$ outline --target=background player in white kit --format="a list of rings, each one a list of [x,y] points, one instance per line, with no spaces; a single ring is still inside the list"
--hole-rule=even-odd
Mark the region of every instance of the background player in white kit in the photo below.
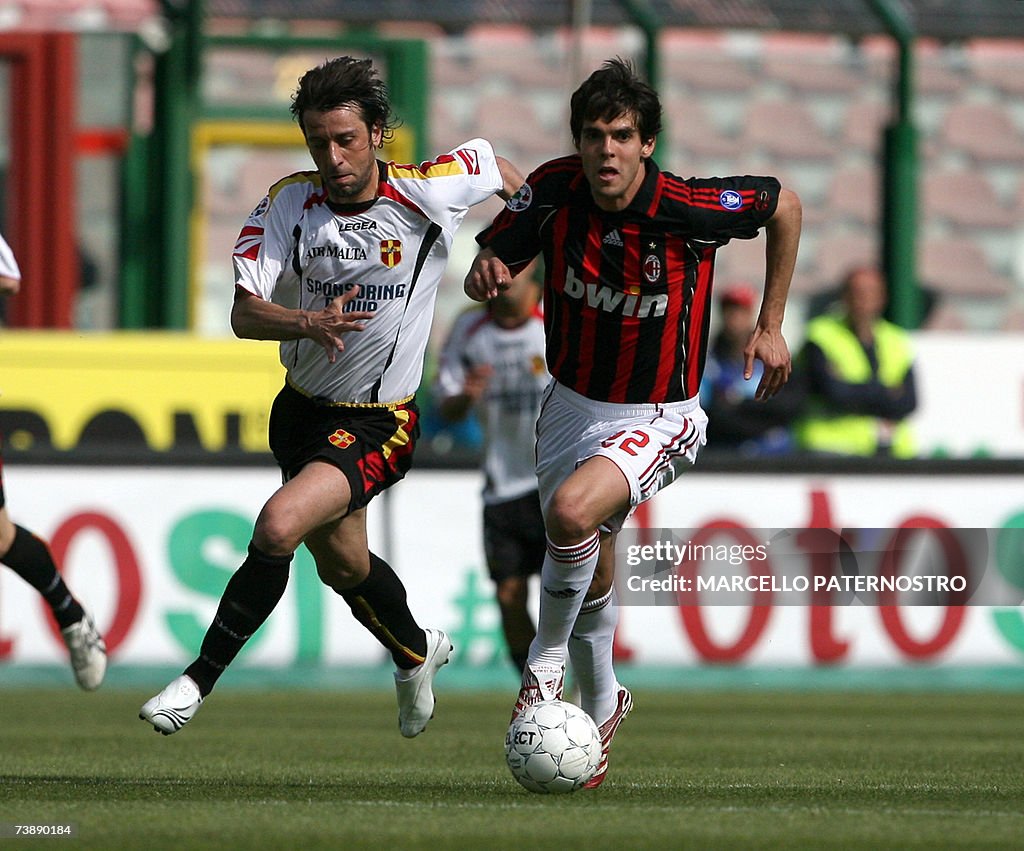
[[[495,587],[507,648],[517,674],[522,672],[536,628],[528,608],[529,579],[540,571],[547,547],[535,468],[535,427],[543,391],[550,379],[544,363],[544,326],[539,304],[541,287],[533,264],[514,278],[508,288],[486,304],[466,311],[456,317],[442,351],[435,389],[439,412],[446,419],[457,422],[475,409],[484,431],[483,535],[487,568]]]
[[[65,584],[47,544],[30,531],[14,523],[7,512],[2,477],[2,456],[0,456],[0,560],[36,589],[47,603],[61,629],[62,636],[69,650],[72,667],[77,682],[84,690],[93,690],[99,687],[105,675],[107,664],[105,643],[90,617]],[[20,289],[21,273],[13,253],[5,239],[0,235],[0,296],[14,296]]]
[[[4,238],[0,235],[0,325],[5,317],[6,298],[15,295],[19,292],[21,283],[21,271],[14,254],[12,250]]]
[[[417,166],[380,162],[375,156],[395,127],[387,92],[369,61],[341,56],[305,73],[291,104],[317,170],[290,175],[273,185],[243,227],[234,250],[236,292],[230,321],[238,337],[281,341],[280,354],[288,375],[271,411],[268,437],[285,482],[264,506],[256,522],[247,558],[229,581],[196,661],[142,708],[139,715],[161,733],[172,734],[190,720],[242,646],[271,613],[285,591],[292,554],[303,542],[314,556],[320,579],[345,599],[357,619],[378,639],[394,659],[400,730],[408,738],[422,732],[434,711],[433,678],[453,649],[445,632],[419,627],[407,605],[405,587],[389,565],[367,548],[366,507],[372,498],[406,474],[419,428],[415,394],[420,381],[436,294],[455,232],[470,207],[497,193],[508,201],[524,183],[520,174],[483,140],[473,140],[444,156]]]

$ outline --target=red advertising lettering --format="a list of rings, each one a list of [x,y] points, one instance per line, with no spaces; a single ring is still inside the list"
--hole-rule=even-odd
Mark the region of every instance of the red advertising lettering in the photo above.
[[[117,604],[113,620],[108,629],[104,630],[98,625],[103,633],[109,654],[113,654],[129,633],[138,613],[141,597],[141,573],[135,553],[124,531],[108,516],[93,512],[83,512],[72,516],[61,524],[51,538],[51,549],[56,560],[67,572],[66,555],[77,535],[88,530],[96,532],[104,537],[109,546],[117,579]],[[51,617],[47,621],[57,640],[62,643],[59,629]],[[69,584],[74,587],[74,581],[70,579]]]
[[[838,567],[836,550],[832,545],[836,540],[828,495],[824,491],[814,490],[811,494],[811,516],[806,528],[799,532],[796,539],[799,546],[810,555],[810,572],[812,577],[812,602],[809,615],[810,646],[814,661],[820,663],[834,663],[844,658],[849,650],[850,642],[835,637],[833,622],[832,592],[825,586],[820,587],[813,583],[813,577],[832,576]]]
[[[7,659],[13,654],[14,642],[13,640],[0,637],[0,659]]]
[[[772,609],[772,592],[768,590],[758,590],[754,592],[754,605],[750,606],[747,624],[734,643],[726,645],[717,644],[706,630],[697,592],[697,577],[699,565],[691,559],[686,559],[678,567],[679,574],[690,579],[677,594],[680,614],[684,628],[700,658],[710,662],[737,662],[743,659],[756,644],[767,625]],[[729,520],[714,520],[696,531],[691,542],[696,548],[717,537],[725,530],[740,544],[756,547],[759,543],[742,524]],[[771,576],[772,571],[769,559],[761,563],[747,562],[750,576]]]
[[[879,593],[879,612],[884,628],[896,646],[909,657],[920,660],[933,657],[946,648],[957,634],[965,615],[965,608],[961,605],[946,605],[942,622],[934,636],[930,640],[919,641],[909,634],[904,624],[895,592],[884,590]],[[903,567],[903,555],[912,536],[922,533],[918,530],[930,530],[928,534],[934,535],[942,547],[949,576],[966,576],[966,556],[955,535],[947,526],[937,519],[926,516],[914,516],[909,518],[897,529],[882,555],[879,576],[895,579],[901,574]]]

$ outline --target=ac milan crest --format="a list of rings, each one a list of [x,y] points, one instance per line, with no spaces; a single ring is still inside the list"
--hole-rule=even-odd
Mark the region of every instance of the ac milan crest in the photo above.
[[[651,254],[645,258],[643,266],[643,273],[648,282],[655,283],[661,278],[662,264],[660,259],[657,255]]]

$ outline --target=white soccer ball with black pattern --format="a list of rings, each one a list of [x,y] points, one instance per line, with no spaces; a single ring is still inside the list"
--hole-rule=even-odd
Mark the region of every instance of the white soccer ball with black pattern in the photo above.
[[[506,734],[505,753],[508,766],[516,780],[528,790],[538,793],[570,793],[580,788],[595,775],[602,755],[602,743],[598,728],[590,716],[573,703],[557,700],[541,701],[526,709],[511,723]]]

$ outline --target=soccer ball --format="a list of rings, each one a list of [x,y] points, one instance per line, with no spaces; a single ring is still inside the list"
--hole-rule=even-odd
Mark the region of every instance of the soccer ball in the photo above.
[[[574,704],[559,700],[541,701],[527,708],[513,720],[506,734],[505,751],[507,764],[516,780],[528,790],[538,793],[570,793],[580,788],[595,775],[602,755],[602,742],[597,726],[588,714]]]

